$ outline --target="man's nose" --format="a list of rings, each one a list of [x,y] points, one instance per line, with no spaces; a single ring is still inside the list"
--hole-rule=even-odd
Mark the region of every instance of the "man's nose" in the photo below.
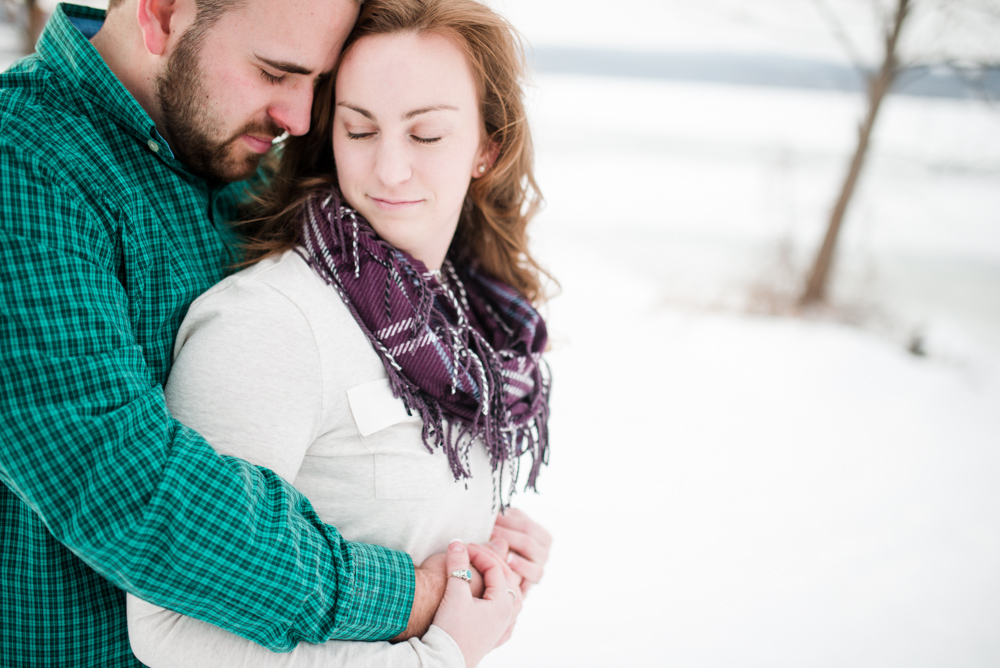
[[[295,136],[306,134],[309,130],[311,117],[311,110],[313,99],[313,87],[309,85],[301,85],[284,91],[280,99],[275,101],[269,109],[269,115],[282,129]]]

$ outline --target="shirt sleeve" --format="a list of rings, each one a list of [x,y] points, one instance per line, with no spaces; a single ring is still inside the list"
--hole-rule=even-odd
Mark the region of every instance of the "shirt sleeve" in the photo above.
[[[323,424],[323,368],[316,336],[307,316],[299,309],[294,298],[253,277],[236,276],[195,301],[179,331],[175,363],[166,390],[167,403],[175,417],[203,434],[218,452],[239,457],[267,467],[292,481]],[[289,653],[279,654],[193,618],[129,597],[128,620],[130,644],[138,659],[151,668],[309,668],[334,665],[375,668],[463,668],[465,663],[460,648],[444,631],[434,626],[423,638],[397,644],[336,641],[319,644],[301,643]]]
[[[153,379],[135,335],[136,315],[126,289],[129,276],[119,276],[121,242],[93,212],[95,205],[51,177],[31,158],[11,159],[4,146],[0,270],[0,480],[37,514],[54,537],[110,582],[142,598],[198,618],[276,650],[289,650],[301,640],[318,643],[331,639],[376,640],[393,637],[406,627],[413,595],[413,564],[407,554],[344,540],[335,528],[323,524],[303,495],[270,470],[217,454],[198,433],[176,421],[167,409],[161,387]]]

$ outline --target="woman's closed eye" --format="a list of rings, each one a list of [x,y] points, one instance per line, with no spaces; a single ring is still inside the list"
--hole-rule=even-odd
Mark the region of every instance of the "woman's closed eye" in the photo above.
[[[422,137],[417,135],[411,134],[410,137],[415,141],[422,144],[433,144],[438,142],[442,139],[440,136],[432,137]]]
[[[346,130],[346,136],[351,140],[362,140],[369,139],[375,136],[378,132],[374,131],[356,131]],[[428,145],[434,144],[440,141],[443,138],[439,136],[432,136],[428,137],[411,134],[410,138],[414,141],[421,144]]]

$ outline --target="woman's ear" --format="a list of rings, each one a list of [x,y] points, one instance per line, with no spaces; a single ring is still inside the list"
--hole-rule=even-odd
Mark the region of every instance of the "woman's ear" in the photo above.
[[[175,42],[180,35],[181,28],[179,18],[190,13],[192,20],[196,10],[193,0],[140,0],[137,4],[137,17],[144,44],[151,55],[164,56],[168,55],[168,45],[173,37]]]
[[[495,163],[499,153],[499,147],[494,141],[486,141],[481,149],[473,166],[472,178],[477,178],[483,176],[492,168]]]

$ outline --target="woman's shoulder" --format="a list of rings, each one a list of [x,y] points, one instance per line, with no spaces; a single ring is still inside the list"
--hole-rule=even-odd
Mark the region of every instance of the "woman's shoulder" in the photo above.
[[[192,304],[191,309],[197,310],[209,307],[217,308],[226,304],[245,303],[250,304],[259,303],[273,306],[272,301],[287,301],[291,305],[299,306],[320,300],[325,302],[331,290],[313,270],[295,248],[269,256],[250,266],[229,276],[198,297]]]
[[[179,333],[179,342],[191,329],[209,326],[240,329],[246,327],[287,329],[297,327],[309,330],[322,345],[329,337],[343,336],[344,330],[357,329],[356,322],[335,289],[326,283],[313,269],[296,248],[267,257],[255,264],[228,277],[205,292],[192,303]]]

